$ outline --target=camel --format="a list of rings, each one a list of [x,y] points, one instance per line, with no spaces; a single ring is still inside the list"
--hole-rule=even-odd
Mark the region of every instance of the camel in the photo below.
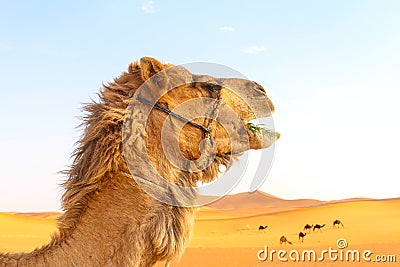
[[[312,227],[313,229],[313,225],[305,224],[307,225],[305,225],[303,230],[305,231],[309,230],[308,231],[310,234]]]
[[[65,173],[67,179],[63,184],[62,207],[64,212],[58,220],[58,231],[54,233],[49,243],[31,252],[21,253],[0,253],[0,266],[121,266],[144,267],[152,266],[159,261],[164,261],[167,267],[172,260],[179,260],[191,235],[195,216],[197,191],[196,186],[198,182],[210,182],[217,178],[221,165],[229,167],[233,159],[250,149],[261,149],[269,147],[279,138],[279,134],[268,130],[256,132],[249,130],[246,125],[257,116],[270,117],[274,108],[264,89],[256,83],[240,79],[224,79],[192,74],[183,67],[164,64],[153,58],[145,57],[130,64],[127,70],[112,82],[104,85],[100,91],[98,100],[84,106],[86,114],[83,118],[83,134],[73,155],[73,163]],[[184,119],[182,115],[173,112],[174,108],[185,102],[207,97],[198,108],[207,116]],[[228,113],[217,116],[223,105],[228,106],[243,124],[242,128],[232,122],[236,119]],[[166,140],[175,150],[166,152],[163,143],[163,125],[168,125]],[[170,160],[180,156],[189,161],[187,170]],[[164,87],[176,80],[180,84],[167,92]],[[229,87],[240,86],[240,93],[232,92]],[[228,136],[227,131],[236,127],[238,131]],[[245,97],[258,101],[248,102]],[[161,98],[153,97],[161,92]],[[147,111],[148,117],[143,117]]]
[[[343,223],[339,220],[337,218],[333,223],[333,225],[334,229],[337,224],[337,228],[340,228],[340,226],[344,227]]]
[[[292,242],[288,241],[286,237],[285,236],[281,236],[280,239],[280,244],[282,245],[284,242],[286,246],[287,242],[288,244],[292,245]]]
[[[313,231],[317,230],[316,229],[320,231],[321,231],[321,230],[325,225],[326,224],[321,225],[317,224],[313,227]]]
[[[258,229],[260,231],[262,231],[268,228],[267,224],[266,226],[260,225]]]
[[[300,232],[299,233],[299,240],[301,240],[301,242],[304,242],[304,238],[306,235],[306,233]]]

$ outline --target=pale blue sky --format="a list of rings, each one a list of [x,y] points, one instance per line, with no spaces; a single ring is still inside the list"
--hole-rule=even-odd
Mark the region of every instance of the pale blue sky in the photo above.
[[[348,197],[398,197],[400,173],[398,166],[400,146],[399,108],[400,90],[400,1],[247,1],[242,3],[233,1],[12,1],[0,0],[0,68],[2,104],[0,108],[1,129],[0,134],[0,210],[54,210],[59,208],[60,184],[64,176],[56,173],[66,168],[74,144],[81,132],[74,128],[79,124],[80,104],[94,98],[101,84],[120,74],[130,62],[143,56],[153,56],[163,61],[178,64],[196,61],[209,61],[229,66],[265,86],[276,107],[275,126],[283,134],[276,147],[276,155],[271,172],[261,190],[286,198],[303,198],[336,199]],[[246,182],[237,191],[247,191]]]

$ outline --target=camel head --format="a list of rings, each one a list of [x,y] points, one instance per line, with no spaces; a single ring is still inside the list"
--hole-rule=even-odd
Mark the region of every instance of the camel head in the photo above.
[[[94,102],[85,106],[86,114],[83,121],[84,131],[74,155],[74,161],[68,173],[69,178],[64,185],[66,191],[63,197],[63,207],[69,209],[100,188],[102,183],[118,174],[133,177],[142,177],[149,188],[160,191],[164,180],[179,186],[195,187],[198,182],[210,182],[219,176],[221,164],[229,168],[233,158],[250,149],[260,149],[269,147],[279,138],[279,134],[250,123],[253,119],[271,116],[274,108],[264,89],[258,84],[245,79],[221,78],[193,74],[183,67],[164,64],[153,58],[144,57],[138,62],[131,63],[127,71],[110,83],[104,85],[99,95],[99,102]],[[162,178],[162,182],[144,180],[157,176]]]
[[[216,78],[211,76],[193,74],[183,67],[164,64],[153,58],[145,57],[140,60],[140,70],[143,83],[133,97],[134,103],[131,109],[146,109],[145,115],[146,119],[145,134],[146,152],[149,160],[157,171],[165,178],[170,181],[175,181],[171,174],[184,172],[194,182],[200,181],[209,182],[217,177],[220,164],[229,167],[230,159],[250,149],[262,149],[270,146],[279,138],[280,134],[250,123],[254,119],[271,116],[274,110],[274,106],[262,86],[249,80],[232,78]]]

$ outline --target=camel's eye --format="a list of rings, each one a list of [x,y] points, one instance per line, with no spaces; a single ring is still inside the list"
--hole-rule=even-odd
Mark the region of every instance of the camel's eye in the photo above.
[[[221,86],[216,84],[210,84],[208,83],[204,85],[205,89],[212,93],[214,93],[220,90],[221,88]]]
[[[253,82],[256,86],[256,90],[260,91],[264,93],[266,93],[265,89],[259,84],[255,82]]]

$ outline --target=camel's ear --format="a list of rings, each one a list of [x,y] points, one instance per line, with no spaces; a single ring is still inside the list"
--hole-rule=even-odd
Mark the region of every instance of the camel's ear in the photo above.
[[[145,81],[147,80],[155,74],[165,69],[164,65],[159,61],[156,59],[149,57],[144,57],[140,59],[140,65],[142,72],[142,76]]]

